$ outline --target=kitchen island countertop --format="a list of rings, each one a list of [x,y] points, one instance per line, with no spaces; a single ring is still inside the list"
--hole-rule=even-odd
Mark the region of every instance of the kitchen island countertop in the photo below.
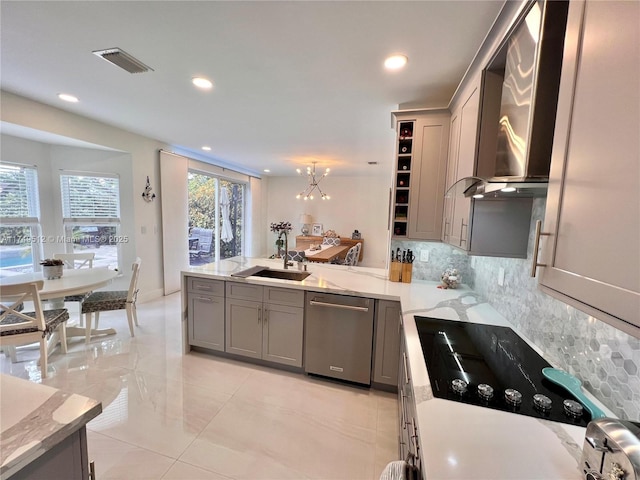
[[[578,427],[446,400],[434,398],[413,315],[506,326],[516,329],[501,315],[464,285],[457,289],[438,289],[439,282],[415,280],[411,283],[389,282],[385,269],[332,265],[308,264],[311,275],[301,282],[253,277],[244,278],[230,276],[247,268],[260,265],[282,270],[282,261],[255,258],[236,257],[215,263],[191,268],[182,272],[183,276],[192,276],[256,284],[397,301],[401,302],[409,371],[414,391],[424,477],[431,479],[509,479],[580,479],[582,474],[578,469],[585,429]],[[529,342],[543,357],[544,352]],[[186,334],[186,320],[183,315],[183,329]],[[607,414],[613,416],[608,409],[603,408]]]
[[[84,427],[86,423],[101,413],[102,407],[100,402],[80,395],[64,392],[55,388],[35,383],[0,373],[0,478],[8,478],[59,444],[72,434]]]

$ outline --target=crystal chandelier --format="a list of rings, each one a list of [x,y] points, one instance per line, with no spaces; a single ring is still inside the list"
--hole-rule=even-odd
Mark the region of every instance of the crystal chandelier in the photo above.
[[[319,178],[316,178],[316,173],[315,166],[317,162],[312,162],[312,166],[307,168],[306,174],[308,178],[308,185],[305,190],[299,193],[296,197],[296,199],[313,200],[313,191],[317,189],[323,201],[330,199],[330,196],[324,193],[321,189],[319,185],[323,178],[327,176],[330,170],[328,167],[325,171]],[[296,170],[299,175],[303,175],[302,171],[299,169]]]

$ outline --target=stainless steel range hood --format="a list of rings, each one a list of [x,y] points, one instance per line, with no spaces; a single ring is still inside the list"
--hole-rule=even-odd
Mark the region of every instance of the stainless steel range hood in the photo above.
[[[482,101],[476,168],[476,176],[463,179],[449,189],[448,195],[456,194],[474,198],[520,196],[534,197],[546,195],[552,147],[568,5],[567,1],[533,1],[531,7],[516,25],[483,72]]]

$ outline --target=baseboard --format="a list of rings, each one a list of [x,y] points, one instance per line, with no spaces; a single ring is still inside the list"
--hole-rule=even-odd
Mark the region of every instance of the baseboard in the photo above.
[[[149,291],[139,292],[138,299],[138,303],[143,303],[160,298],[164,296],[164,289],[162,288]]]

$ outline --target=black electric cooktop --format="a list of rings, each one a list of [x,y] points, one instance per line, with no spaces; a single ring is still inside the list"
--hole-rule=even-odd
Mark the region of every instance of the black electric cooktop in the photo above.
[[[586,426],[591,419],[585,408],[580,414],[580,405],[570,403],[565,409],[565,400],[576,401],[570,393],[546,379],[542,374],[542,369],[551,366],[510,328],[414,316],[433,391],[434,397],[580,426]]]

